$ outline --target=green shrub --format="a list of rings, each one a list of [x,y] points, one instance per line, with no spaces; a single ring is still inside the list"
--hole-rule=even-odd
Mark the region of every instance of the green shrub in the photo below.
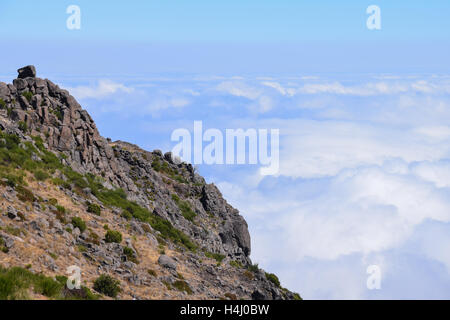
[[[53,210],[53,212],[56,216],[56,217],[61,223],[65,224],[66,222],[66,216],[65,214],[66,210],[63,206],[59,205],[56,205],[56,210]]]
[[[59,205],[55,205],[56,208],[59,213],[66,213],[66,210],[64,206]]]
[[[53,297],[57,295],[61,292],[62,286],[59,282],[52,279],[48,277],[42,275],[38,275],[36,279],[34,284],[34,288],[35,292],[43,295],[49,297]]]
[[[0,267],[0,300],[7,300],[28,299],[28,290],[32,289],[34,293],[41,294],[50,298],[59,298],[63,286],[58,281],[40,274],[35,274],[28,270],[18,267],[14,267],[7,269]]]
[[[241,263],[238,261],[234,260],[229,262],[230,266],[235,267],[233,268],[237,268],[239,269],[243,267]]]
[[[192,294],[193,293],[191,289],[187,283],[185,281],[181,280],[176,280],[172,285],[172,287],[176,288],[178,291],[185,292],[188,294]]]
[[[133,216],[130,212],[126,211],[124,211],[121,213],[121,217],[122,217],[127,220],[129,221],[130,220],[134,217]]]
[[[49,252],[49,254],[55,261],[58,257],[58,255],[52,252]]]
[[[55,280],[59,282],[60,284],[65,285],[67,283],[68,277],[66,276],[60,275],[56,275],[55,278]]]
[[[98,245],[100,244],[100,239],[99,235],[94,232],[91,230],[90,230],[88,239],[85,241]]]
[[[139,263],[135,254],[134,250],[128,247],[124,247],[123,249],[123,253],[127,258],[127,260],[131,261],[137,264]]]
[[[205,256],[209,258],[214,259],[220,264],[225,257],[226,256],[218,253],[205,252]]]
[[[177,171],[171,168],[170,167],[167,162],[163,161],[163,164],[159,159],[155,158],[152,162],[151,166],[155,171],[163,173],[170,177],[171,179],[175,180],[180,183],[188,183],[188,182],[184,177],[177,173]]]
[[[18,127],[22,132],[26,133],[28,130],[27,124],[23,121],[19,121],[18,123]]]
[[[108,275],[102,275],[96,279],[94,283],[94,290],[107,296],[115,298],[117,295],[121,290],[120,286],[120,282],[117,280]]]
[[[294,296],[294,300],[303,300],[299,294],[294,292],[293,294]]]
[[[6,102],[2,99],[0,97],[0,108],[3,109],[6,107]]]
[[[109,230],[108,230],[105,236],[105,241],[108,243],[120,243],[122,240],[122,236],[120,232],[119,231]]]
[[[171,223],[167,220],[165,220],[157,216],[153,216],[151,220],[150,219],[150,224],[152,228],[160,232],[162,237],[165,239],[169,239],[176,243],[181,244],[191,251],[196,251],[197,247],[190,239],[188,236],[179,230],[173,227]]]
[[[56,177],[54,178],[52,178],[51,181],[54,185],[61,186],[62,186],[67,189],[71,188],[70,187],[70,185],[66,183],[63,179]]]
[[[87,211],[96,215],[100,216],[101,212],[101,210],[100,206],[94,203],[88,203],[88,206]]]
[[[31,102],[33,96],[33,93],[29,91],[26,91],[22,93],[22,97],[23,95],[28,101],[28,102],[32,103]]]
[[[17,195],[18,199],[22,201],[23,202],[34,202],[35,200],[34,194],[29,190],[26,188],[22,186],[18,186],[16,187]]]
[[[274,284],[278,287],[280,287],[280,282],[278,278],[275,274],[271,273],[265,273],[265,275],[267,279],[268,280]]]
[[[158,172],[161,171],[161,164],[159,160],[159,159],[156,158],[153,160],[151,165],[154,170]]]
[[[184,280],[184,278],[182,274],[181,273],[177,273],[177,278],[181,280]]]
[[[9,249],[5,246],[5,242],[3,238],[0,237],[0,251],[2,251],[4,253],[8,253],[9,251]]]
[[[84,220],[82,218],[78,217],[73,217],[72,220],[72,226],[73,224],[74,228],[78,228],[81,232],[82,234],[86,229],[86,224]]]
[[[248,270],[254,273],[260,272],[259,271],[259,267],[258,263],[250,265],[246,268],[248,268]]]
[[[196,215],[196,213],[192,210],[190,205],[189,202],[185,201],[182,201],[176,194],[172,194],[172,198],[175,202],[179,208],[184,218],[192,222],[193,222]]]
[[[63,115],[60,109],[50,109],[51,114],[52,112],[61,122],[63,119]]]
[[[49,175],[45,172],[41,170],[38,170],[34,172],[34,177],[37,179],[35,180],[41,181],[45,181],[48,177],[49,179]]]
[[[78,251],[81,252],[85,252],[89,249],[87,247],[81,244],[77,246]]]

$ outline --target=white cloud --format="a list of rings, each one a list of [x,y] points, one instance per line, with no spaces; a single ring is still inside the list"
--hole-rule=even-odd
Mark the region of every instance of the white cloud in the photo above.
[[[234,96],[248,98],[246,99],[254,100],[260,97],[262,93],[262,90],[249,85],[244,82],[240,81],[224,81],[217,86],[217,90],[223,92],[230,94]]]
[[[263,88],[258,88],[241,81],[226,81],[221,83],[215,88],[220,92],[224,92],[233,96],[246,98],[252,101],[248,106],[249,110],[254,113],[265,113],[269,111],[273,108],[274,104],[273,98],[269,95],[264,92]]]
[[[360,123],[347,121],[318,121],[298,119],[291,120],[275,120],[267,127],[280,128],[281,137],[280,164],[280,175],[308,178],[331,176],[338,174],[342,169],[374,164],[380,165],[388,159],[399,158],[409,162],[440,159],[449,153],[449,146],[444,141],[431,138],[424,139],[423,135],[413,130],[392,126]],[[435,145],[440,141],[439,148]]]
[[[144,113],[148,113],[146,112],[152,113],[166,109],[171,108],[182,108],[189,105],[190,104],[190,100],[182,97],[168,97],[164,96],[153,100],[148,104],[146,110],[145,108]]]
[[[449,274],[450,274],[450,250],[447,248],[450,248],[450,224],[438,223],[429,222],[417,228],[416,232],[412,238],[411,241],[413,245],[412,247],[421,252],[426,257],[440,262],[444,264]]]
[[[284,96],[289,94],[290,96],[290,93],[294,93],[292,91],[288,92],[288,90],[287,90],[277,82],[274,82],[266,81],[261,83],[263,84],[263,85],[274,89],[278,91],[280,94]]]
[[[241,175],[233,182],[233,175],[219,185],[226,198],[242,212],[249,222],[253,241],[252,257],[264,267],[279,273],[282,282],[303,294],[305,298],[353,299],[358,298],[449,298],[450,289],[443,279],[450,281],[450,260],[448,252],[450,223],[450,160],[450,121],[447,115],[450,109],[448,101],[427,96],[419,98],[408,95],[394,96],[390,99],[372,100],[366,105],[348,107],[344,104],[335,109],[346,114],[346,120],[296,118],[292,119],[241,119],[230,126],[245,127],[246,120],[253,127],[280,128],[281,138],[280,173],[277,177],[258,178],[256,172],[252,177],[256,184],[236,187],[249,179]],[[366,267],[371,264],[382,265],[385,291],[371,292],[366,289]],[[317,103],[313,103],[307,110],[333,111],[319,95]],[[417,289],[416,293],[401,288],[406,286]],[[431,221],[440,227],[424,227]]]
[[[123,84],[114,82],[110,80],[105,79],[99,80],[96,86],[80,86],[66,89],[77,99],[102,99],[118,92],[126,93],[130,93],[134,91],[134,89],[126,86]]]
[[[361,167],[343,171],[334,177],[319,181],[313,180],[281,180],[273,178],[266,187],[264,179],[258,188],[252,189],[245,186],[245,191],[229,183],[218,184],[224,196],[240,209],[247,219],[251,228],[253,250],[252,257],[264,267],[276,271],[287,286],[291,285],[307,298],[351,299],[373,297],[366,287],[367,275],[365,271],[368,265],[376,264],[382,267],[385,285],[398,281],[416,281],[412,279],[401,279],[403,271],[391,255],[408,259],[411,254],[445,264],[449,269],[450,263],[447,247],[450,243],[448,232],[449,228],[423,232],[417,235],[416,230],[428,221],[444,224],[450,223],[450,187],[442,188],[442,182],[425,177],[417,168],[425,165],[447,171],[448,164],[440,161],[410,165],[403,161],[399,160],[379,166]],[[402,298],[415,296],[402,290],[398,292],[380,292],[380,297]],[[418,264],[411,260],[412,267],[416,268]],[[429,288],[421,282],[427,292]],[[417,293],[416,297],[422,297],[422,293]]]
[[[357,85],[344,85],[339,82],[330,82],[306,84],[298,89],[296,93],[305,94],[329,94],[344,95],[365,96],[401,94],[411,92],[415,92],[429,94],[445,94],[450,93],[450,83],[440,81],[439,83],[431,82],[424,80],[418,80],[413,82],[408,81],[384,82],[386,81],[373,82]]]
[[[450,161],[440,161],[439,163],[429,162],[422,162],[413,164],[411,167],[413,173],[425,181],[433,182],[438,188],[450,187]]]
[[[418,127],[415,131],[418,133],[431,138],[433,139],[442,140],[448,139],[450,136],[450,127],[446,126],[429,126],[427,127]]]

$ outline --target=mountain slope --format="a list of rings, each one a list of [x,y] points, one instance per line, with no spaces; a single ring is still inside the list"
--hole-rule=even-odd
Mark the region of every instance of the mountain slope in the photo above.
[[[242,216],[224,200],[219,190],[196,173],[190,164],[176,163],[170,153],[163,154],[158,150],[149,152],[122,141],[111,142],[100,135],[92,118],[69,93],[48,80],[37,78],[34,67],[29,66],[19,69],[19,76],[10,84],[0,83],[0,179],[1,208],[4,213],[0,218],[0,264],[8,268],[15,266],[27,267],[34,273],[41,272],[51,277],[66,274],[67,267],[75,265],[81,268],[83,282],[87,288],[94,288],[95,279],[106,273],[119,281],[122,289],[117,298],[123,299],[222,299],[293,299],[299,296],[281,287],[276,277],[252,265],[250,258],[250,237],[246,223]],[[28,288],[28,294],[35,298],[42,296],[42,292]],[[62,297],[70,293],[67,289],[62,289]]]

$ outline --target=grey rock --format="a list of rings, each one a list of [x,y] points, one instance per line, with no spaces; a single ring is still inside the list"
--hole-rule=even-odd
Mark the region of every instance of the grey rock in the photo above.
[[[166,152],[164,155],[164,159],[168,161],[169,163],[174,164],[174,157],[172,153],[173,152]]]
[[[11,249],[14,245],[15,241],[14,238],[6,234],[1,232],[0,234],[0,238],[3,239],[4,245],[7,249]]]
[[[173,270],[176,270],[177,266],[176,262],[173,259],[166,255],[161,255],[158,259],[158,264],[159,264],[165,268]]]
[[[29,86],[28,85],[27,80],[19,78],[13,80],[13,84],[17,91],[22,91]],[[17,98],[16,100],[18,100]]]
[[[17,70],[18,72],[18,78],[21,79],[30,77],[35,78],[36,76],[36,70],[34,66],[32,65],[28,65]]]
[[[10,206],[8,206],[7,209],[7,214],[10,219],[14,219],[18,218],[17,211],[14,207]]]
[[[141,235],[145,234],[145,233],[141,226],[138,222],[135,221],[131,221],[130,223],[130,227],[132,231],[133,231],[139,235]]]
[[[272,300],[272,298],[271,294],[270,294],[264,290],[257,289],[255,290],[254,290],[251,296],[252,300]]]
[[[142,285],[145,280],[145,279],[140,276],[141,275],[135,274],[127,278],[128,281],[133,284],[137,286],[138,286]]]
[[[128,269],[134,269],[136,268],[136,264],[130,261],[127,261],[122,264]]]
[[[80,228],[75,228],[74,230],[73,228],[72,235],[74,238],[78,238],[79,237],[81,233],[79,229]]]
[[[41,204],[40,206],[39,202],[33,202],[33,207],[34,209],[39,211],[40,209],[41,211]]]
[[[40,229],[38,222],[34,220],[29,223],[29,227],[33,230],[37,231],[41,231],[41,227]]]

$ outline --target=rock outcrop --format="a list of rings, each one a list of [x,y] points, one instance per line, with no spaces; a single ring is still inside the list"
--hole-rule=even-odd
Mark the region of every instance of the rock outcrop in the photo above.
[[[30,65],[22,68],[18,69],[18,78],[26,78],[30,77],[32,78],[36,77],[36,70],[34,66]]]

